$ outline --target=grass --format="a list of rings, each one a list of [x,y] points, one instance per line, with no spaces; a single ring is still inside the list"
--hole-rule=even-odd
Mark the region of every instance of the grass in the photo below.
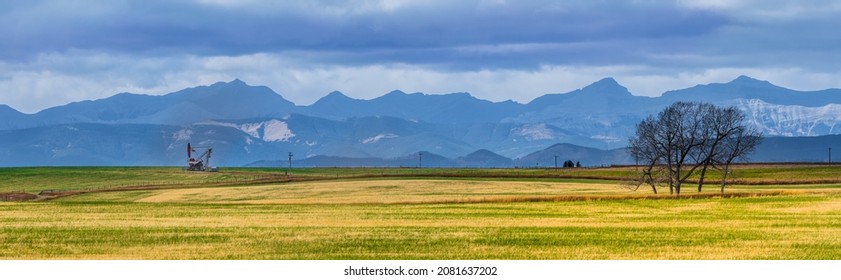
[[[841,241],[837,237],[841,232],[841,195],[808,195],[748,198],[685,200],[632,200],[520,203],[444,204],[247,204],[92,202],[3,203],[0,209],[2,216],[0,258],[25,259],[90,259],[491,259],[841,259]]]
[[[307,182],[291,184],[276,184],[259,186],[206,188],[194,188],[163,190],[133,194],[124,192],[99,193],[67,198],[65,201],[124,201],[147,202],[209,203],[290,204],[385,204],[408,203],[438,203],[462,199],[485,198],[529,197],[586,194],[626,194],[630,192],[612,184],[546,182],[469,180],[415,179],[398,180],[392,179],[379,179],[377,180],[352,180]]]
[[[266,177],[268,173],[252,172],[241,170],[214,173],[206,172],[187,172],[178,167],[21,167],[19,168],[0,168],[0,192],[24,192],[35,193],[45,190],[91,190],[118,187],[149,185],[177,185],[228,182],[234,183],[260,179]]]
[[[208,184],[225,185],[238,185],[289,180],[283,175],[286,169],[270,168],[223,168],[221,172],[212,173],[200,172],[185,172],[179,167],[23,167],[21,168],[0,168],[0,193],[9,192],[19,192],[36,193],[46,190],[97,190],[123,187],[144,186],[163,186],[172,187]],[[436,178],[449,180],[462,178],[474,180],[478,178],[495,181],[555,181],[589,183],[617,182],[634,176],[637,172],[634,167],[612,167],[608,168],[538,169],[498,169],[402,168],[299,168],[291,170],[293,178],[305,180],[318,179],[359,178],[373,179],[380,178],[421,178],[425,179]],[[837,184],[841,184],[841,165],[736,165],[731,179],[734,184],[751,185]],[[720,173],[714,170],[709,170],[707,178],[708,188],[714,188],[720,177]]]
[[[599,200],[673,198],[668,195],[653,195],[646,189],[636,192],[620,187],[615,183],[599,181],[566,180],[544,181],[473,179],[460,178],[455,180],[438,178],[428,179],[411,178],[407,179],[387,179],[379,178],[374,180],[366,179],[351,179],[248,186],[239,186],[204,188],[197,187],[133,192],[101,192],[64,198],[63,201],[93,202],[98,201],[147,202],[237,204],[423,204],[494,202]],[[791,187],[784,185],[772,185],[768,186],[732,186],[725,195],[733,196],[746,195],[750,196],[789,195],[816,193],[841,193],[841,185],[803,185]],[[719,189],[707,188],[701,193],[691,191],[684,194],[684,198],[695,198],[719,196]]]
[[[230,180],[231,185],[208,188],[186,185],[175,188],[90,193],[41,202],[0,202],[0,259],[835,259],[841,259],[841,183],[812,184],[736,185],[726,191],[747,196],[716,197],[717,188],[708,188],[700,195],[676,199],[667,195],[649,196],[648,190],[631,192],[619,186],[618,181],[542,176],[555,170],[436,170],[412,172],[402,169],[382,169],[404,175],[363,178],[358,169],[341,169],[344,174],[336,176],[331,168],[292,170],[302,178],[346,178],[338,180],[242,185],[232,178],[262,178],[274,175],[274,169],[231,169],[218,173],[190,173],[173,168],[0,168],[0,188],[26,183],[36,187],[71,188],[179,180]],[[794,181],[810,179],[808,173],[829,178],[834,170],[818,166],[800,170],[795,166],[755,166],[742,168],[743,179],[768,180],[790,171]],[[578,170],[587,177],[625,172],[633,167],[602,170]],[[494,171],[506,176],[493,178]]]

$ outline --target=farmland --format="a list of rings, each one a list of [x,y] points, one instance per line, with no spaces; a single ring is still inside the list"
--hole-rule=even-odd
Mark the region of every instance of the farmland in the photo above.
[[[176,168],[18,168],[0,169],[0,192],[38,192],[48,189],[78,191],[73,195],[31,202],[0,202],[0,258],[7,259],[841,259],[841,185],[838,166],[756,166],[740,166],[737,173],[740,184],[727,188],[725,197],[718,196],[716,186],[711,184],[700,196],[689,192],[680,200],[666,194],[652,195],[649,190],[630,191],[621,187],[620,180],[633,172],[633,167],[565,170],[527,169],[474,170],[420,169],[295,169],[292,177],[279,176],[279,169],[236,169],[215,173],[188,173]]]

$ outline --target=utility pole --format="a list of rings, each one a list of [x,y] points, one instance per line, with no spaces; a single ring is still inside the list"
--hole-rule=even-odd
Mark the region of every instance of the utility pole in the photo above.
[[[288,168],[286,173],[287,177],[291,171],[292,165],[292,159],[293,155],[292,152],[289,152],[288,155]]]
[[[422,152],[418,152],[418,157],[419,155],[418,159],[419,163],[418,164],[418,168],[422,168]]]

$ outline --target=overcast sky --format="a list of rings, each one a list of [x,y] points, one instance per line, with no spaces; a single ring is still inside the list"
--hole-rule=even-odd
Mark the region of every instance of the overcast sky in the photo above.
[[[658,96],[665,90],[684,88],[703,83],[727,82],[742,74],[791,88],[807,91],[841,86],[841,1],[710,0],[564,1],[453,1],[368,0],[352,1],[173,0],[131,1],[34,1],[0,1],[0,102],[27,113],[74,101],[107,97],[120,92],[163,94],[190,87],[239,78],[252,85],[267,85],[294,103],[307,106],[334,89],[354,98],[369,99],[393,90],[432,93],[468,92],[480,98],[494,101],[513,100],[525,103],[542,94],[574,91],[604,77],[614,77],[636,95]]]

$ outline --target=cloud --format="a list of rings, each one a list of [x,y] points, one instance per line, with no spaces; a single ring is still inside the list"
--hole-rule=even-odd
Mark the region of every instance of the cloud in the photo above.
[[[413,63],[418,59],[441,64],[440,54],[446,54],[448,60],[458,59],[464,46],[487,46],[635,40],[642,40],[707,33],[724,23],[725,19],[706,11],[678,12],[675,8],[645,5],[595,6],[588,4],[558,6],[555,2],[529,1],[515,4],[484,1],[434,1],[423,4],[412,1],[291,2],[257,1],[234,2],[217,0],[196,2],[170,1],[110,1],[95,5],[82,5],[48,1],[24,5],[6,12],[0,22],[3,33],[16,33],[14,42],[5,47],[0,55],[8,56],[74,49],[94,49],[108,52],[213,55],[238,55],[258,52],[321,51],[360,53],[369,59]],[[419,54],[402,61],[408,52]],[[540,63],[531,60],[532,67],[537,67]]]
[[[691,86],[698,83],[725,82],[742,73],[798,89],[841,87],[834,77],[841,71],[836,62],[841,60],[841,36],[836,36],[841,4],[834,1],[752,0],[720,1],[496,1],[484,0],[450,1],[367,0],[337,1],[200,0],[190,1],[73,1],[43,0],[3,2],[0,6],[0,101],[27,112],[79,100],[101,98],[123,91],[161,94],[187,87],[240,78],[252,84],[267,85],[298,104],[309,104],[329,91],[340,90],[356,98],[371,98],[394,89],[440,93],[466,90],[479,97],[497,101],[511,99],[526,103],[540,94],[573,90],[606,76],[615,77],[637,95],[657,95],[665,90]]]
[[[189,55],[157,57],[105,54],[95,52],[75,51],[76,52],[44,54],[29,63],[0,63],[0,73],[11,73],[0,79],[0,104],[7,104],[24,112],[33,113],[45,108],[82,100],[105,98],[120,92],[160,95],[186,88],[239,78],[252,85],[266,85],[298,105],[309,105],[333,90],[339,90],[354,98],[367,99],[374,98],[396,89],[411,92],[439,93],[468,92],[479,98],[495,101],[513,100],[526,103],[543,94],[568,92],[585,86],[604,77],[610,76],[615,78],[635,95],[656,96],[667,90],[684,88],[703,83],[725,82],[744,74],[795,89],[810,90],[841,86],[836,78],[841,72],[818,72],[797,68],[706,68],[702,70],[691,69],[678,72],[644,65],[578,66],[558,65],[543,65],[536,69],[488,69],[456,70],[401,63],[389,63],[370,65],[340,65],[312,64],[293,55],[262,53],[234,56],[195,56]]]
[[[819,18],[831,18],[841,12],[841,3],[831,0],[802,1],[794,0],[677,0],[678,7],[695,10],[703,10],[714,11],[729,14],[732,18],[737,18],[742,21],[749,21],[764,22],[786,20],[799,20]]]

